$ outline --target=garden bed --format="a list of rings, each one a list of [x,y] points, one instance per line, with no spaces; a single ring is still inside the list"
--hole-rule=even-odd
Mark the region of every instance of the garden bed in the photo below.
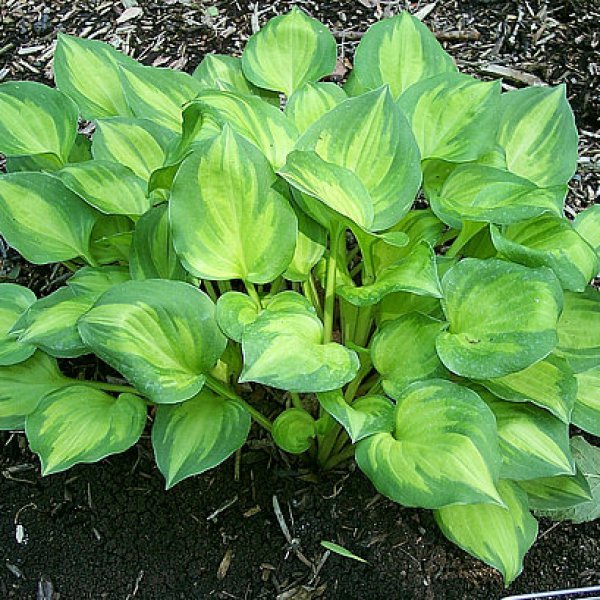
[[[24,599],[203,598],[500,598],[506,594],[498,574],[445,541],[428,512],[401,508],[380,496],[359,471],[331,473],[321,478],[301,463],[290,464],[258,430],[239,455],[207,475],[186,480],[167,493],[153,463],[147,436],[133,450],[93,466],[78,466],[68,472],[41,480],[37,463],[20,436],[3,435],[0,462],[0,597]],[[598,192],[598,161],[600,154],[598,79],[600,64],[598,35],[592,29],[600,16],[593,2],[561,3],[558,8],[544,8],[541,3],[442,2],[413,4],[463,69],[489,78],[503,71],[508,84],[518,86],[536,80],[554,84],[566,81],[581,135],[581,170],[574,179],[568,205],[574,211],[594,202]],[[29,79],[48,82],[52,43],[58,30],[110,41],[149,64],[192,70],[206,52],[238,52],[255,24],[290,6],[290,2],[186,2],[141,2],[124,12],[121,2],[31,2],[8,0],[0,9],[0,79]],[[539,541],[527,556],[523,575],[509,588],[511,593],[589,585],[600,581],[600,522],[579,526],[541,521]],[[336,76],[344,77],[356,41],[369,24],[405,3],[362,0],[355,2],[298,2],[337,33],[343,53]],[[62,270],[28,266],[9,250],[1,261],[0,276],[29,286],[39,295],[47,294],[63,282]],[[319,541],[336,541],[368,561],[366,565],[326,553]],[[85,356],[70,367],[76,370],[96,368]],[[274,496],[282,512],[278,519],[273,502]]]

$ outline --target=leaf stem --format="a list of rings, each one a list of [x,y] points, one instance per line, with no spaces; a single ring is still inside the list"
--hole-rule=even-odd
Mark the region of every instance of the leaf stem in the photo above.
[[[266,417],[232,390],[225,384],[216,378],[210,375],[206,375],[206,385],[213,391],[222,396],[238,402],[244,407],[255,421],[268,431],[272,432],[272,424],[267,417]]]
[[[292,405],[296,408],[303,409],[304,411],[304,406],[300,397],[298,393],[294,392],[290,392],[291,402],[292,400]]]
[[[330,251],[327,263],[327,268],[325,298],[324,317],[323,344],[330,343],[332,337],[335,306],[335,293],[338,249],[340,238],[344,231],[344,227],[338,223],[335,223],[330,230]]]
[[[323,466],[323,470],[329,470],[333,468],[339,464],[353,457],[355,453],[355,449],[353,445],[351,445],[341,451],[337,454],[331,456]]]
[[[244,284],[246,288],[248,294],[254,301],[259,309],[263,307],[258,293],[253,283],[249,281],[244,280]]]
[[[204,279],[203,282],[206,291],[209,296],[214,303],[218,302],[217,301],[217,295],[213,285],[211,281]]]

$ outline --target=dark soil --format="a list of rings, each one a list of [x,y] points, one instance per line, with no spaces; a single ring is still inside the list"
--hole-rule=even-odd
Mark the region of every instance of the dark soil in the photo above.
[[[152,460],[147,438],[126,454],[43,479],[21,435],[1,435],[0,445],[0,599],[38,600],[161,600],[207,598],[284,599],[500,599],[503,595],[598,584],[600,580],[600,522],[578,526],[541,521],[539,540],[526,558],[524,574],[506,591],[498,574],[445,541],[428,512],[402,508],[377,495],[371,484],[357,471],[341,471],[322,478],[285,462],[267,441],[254,436],[241,453],[238,482],[233,458],[207,475],[186,480],[167,493]],[[0,0],[0,80],[29,78],[50,83],[53,40],[58,30],[106,40],[148,64],[192,70],[206,52],[239,53],[253,26],[297,3],[337,31],[342,47],[337,77],[343,77],[350,66],[357,32],[363,32],[371,22],[407,6],[414,12],[428,9],[428,3],[385,0],[288,1],[252,2],[248,0],[199,2],[191,0],[138,1],[144,13],[123,21],[124,5],[136,2]],[[439,0],[424,21],[439,34],[461,68],[488,78],[495,64],[514,69],[506,86],[519,86],[523,77],[533,76],[546,83],[567,82],[581,136],[581,169],[572,182],[568,210],[573,213],[598,200],[600,35],[598,28],[600,9],[597,0],[507,2]],[[65,275],[59,268],[29,266],[0,241],[0,278],[20,282],[44,296],[58,286]],[[326,553],[319,541],[336,541],[369,561],[366,565]],[[273,510],[273,496],[277,498],[294,543],[287,541]],[[85,358],[70,367],[88,372],[96,366]]]

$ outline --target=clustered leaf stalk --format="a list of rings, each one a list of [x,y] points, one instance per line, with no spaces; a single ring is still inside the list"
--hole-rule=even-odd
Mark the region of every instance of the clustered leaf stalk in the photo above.
[[[590,284],[600,269],[600,206],[591,206],[571,221],[563,214],[567,185],[577,166],[577,131],[564,86],[502,90],[500,81],[484,82],[462,73],[425,25],[406,12],[374,24],[359,42],[349,80],[341,87],[325,80],[336,67],[337,43],[326,27],[297,8],[273,19],[250,38],[242,56],[207,55],[192,74],[145,66],[101,42],[60,34],[53,62],[56,87],[19,81],[0,83],[0,152],[6,156],[6,173],[0,174],[0,235],[31,264],[62,263],[71,273],[65,284],[43,298],[15,283],[0,284],[0,430],[23,430],[46,475],[127,450],[138,441],[152,412],[152,447],[167,488],[218,465],[244,446],[254,419],[281,450],[315,460],[320,470],[334,469],[352,458],[380,493],[404,506],[432,509],[443,533],[462,548],[501,571],[507,585],[517,577],[538,530],[537,515],[580,522],[600,516],[598,488],[590,485],[599,474],[600,450],[589,441],[600,435],[600,292]],[[122,375],[122,380],[94,381],[65,377],[61,361],[92,354]],[[247,393],[249,386],[269,389],[269,410]],[[77,129],[80,118],[94,123],[91,137]],[[587,434],[570,438],[571,424]]]

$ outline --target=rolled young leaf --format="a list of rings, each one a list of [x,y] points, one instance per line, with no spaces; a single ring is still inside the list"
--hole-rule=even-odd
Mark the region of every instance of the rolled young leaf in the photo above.
[[[371,343],[371,355],[374,367],[381,376],[383,388],[387,394],[394,398],[400,398],[405,387],[413,382],[438,377],[444,377],[447,373],[436,352],[435,341],[440,332],[446,328],[447,324],[423,314],[416,312],[411,312],[394,320],[388,321],[376,331]]]
[[[312,416],[307,411],[297,408],[291,408],[280,413],[273,423],[272,434],[275,443],[283,450],[292,454],[301,454],[310,448],[313,439],[317,434],[317,428],[316,423]]]
[[[0,366],[0,430],[23,429],[25,425],[25,417],[35,410],[41,399],[49,393],[72,383],[72,381],[63,376],[59,370],[56,360],[43,353],[38,351],[25,361],[9,366]]]
[[[15,173],[0,176],[0,234],[29,261],[36,264],[44,264],[72,259],[81,256],[92,262],[89,249],[91,232],[96,220],[94,211],[79,196],[67,189],[59,179],[43,173]]]
[[[67,162],[70,153],[77,135],[78,113],[76,105],[66,96],[59,91],[38,83],[24,81],[0,83],[0,113],[2,117],[0,124],[0,153],[10,157],[28,155],[50,155],[47,159],[56,161],[58,166]]]
[[[548,187],[566,184],[576,171],[578,152],[578,136],[573,114],[566,97],[566,86],[562,84],[556,87],[545,87],[538,86],[515,90],[502,94],[500,106],[500,123],[498,137],[498,142],[505,150],[508,169],[514,173],[529,180],[542,187]]]
[[[7,366],[22,362],[31,356],[35,350],[35,346],[28,343],[19,342],[14,335],[8,335],[18,319],[36,300],[35,294],[30,290],[17,284],[3,283],[0,286],[0,366]]]
[[[372,25],[362,38],[356,50],[353,74],[365,89],[374,89],[384,84],[388,84],[395,99],[415,83],[442,73],[453,73],[457,70],[451,57],[444,50],[431,31],[415,17],[405,11],[397,16],[382,20]]]
[[[534,269],[495,259],[483,260],[468,258],[461,261],[449,270],[442,280],[443,298],[442,303],[446,317],[450,324],[448,331],[440,334],[436,341],[437,351],[442,361],[448,369],[461,376],[478,379],[490,379],[521,371],[547,356],[556,346],[558,339],[556,328],[559,315],[562,309],[562,291],[554,274],[547,268]]]
[[[272,187],[276,178],[266,159],[259,150],[229,127],[225,127],[222,133],[191,154],[183,163],[175,179],[170,200],[170,217],[174,245],[183,264],[189,272],[201,278],[223,280],[236,278],[260,284],[272,281],[286,269],[293,256],[297,227],[296,218],[288,200]]]
[[[500,81],[492,82],[484,82],[467,75],[455,73],[447,73],[420,81],[400,96],[398,104],[407,118],[413,130],[423,160],[435,158],[458,162],[474,160],[491,149],[495,142],[494,137],[497,125],[497,114],[500,98]]]
[[[143,430],[146,419],[146,407],[144,401],[138,396],[131,394],[122,394],[115,398],[101,391],[85,385],[71,385],[52,392],[44,397],[34,411],[27,416],[25,430],[32,451],[40,456],[43,476],[65,470],[78,463],[96,462],[109,455],[125,451],[137,442]]]
[[[357,443],[356,458],[359,467],[374,484],[378,491],[389,498],[406,506],[437,508],[449,505],[482,502],[503,505],[495,485],[498,477],[500,462],[495,420],[492,412],[475,392],[444,380],[430,380],[413,384],[404,390],[396,405],[395,426],[393,433],[378,433]]]
[[[100,358],[119,371],[138,389],[156,403],[177,403],[192,397],[203,387],[206,373],[213,368],[225,349],[226,340],[216,324],[214,305],[207,295],[190,285],[182,282],[162,280],[131,281],[115,286],[102,295],[91,310],[79,320],[79,331],[82,339]]]
[[[223,398],[205,389],[193,398],[182,403],[171,406],[158,406],[152,432],[152,442],[157,464],[166,481],[166,489],[170,488],[187,477],[202,473],[220,464],[243,445],[248,435],[251,423],[250,416],[241,404],[233,400]]]
[[[325,26],[316,20],[311,18],[295,6],[290,12],[273,18],[260,30],[249,38],[242,56],[242,66],[245,77],[258,87],[282,92],[289,96],[307,82],[316,81],[332,73],[336,65],[337,53],[335,39]]]
[[[550,215],[543,215],[536,218],[511,225],[502,229],[491,227],[492,240],[497,250],[510,260],[532,267],[546,266],[552,269],[560,281],[564,289],[581,292],[599,271],[599,260],[594,250],[573,228],[570,222],[563,218]]]
[[[68,166],[59,171],[57,175],[65,185],[69,189],[77,194],[93,207],[105,214],[130,215],[143,215],[151,206],[151,199],[146,196],[146,182],[124,165],[107,161],[94,160]]]
[[[439,509],[435,514],[436,520],[445,536],[464,550],[500,571],[504,578],[505,585],[509,585],[521,572],[523,567],[523,558],[536,539],[538,530],[537,521],[530,515],[526,494],[510,481],[499,481],[498,488],[505,507],[488,504],[474,504],[463,506],[450,506]]]
[[[54,74],[57,87],[77,104],[82,116],[87,119],[116,116],[130,116],[131,112],[126,101],[119,73],[119,66],[135,67],[139,64],[128,56],[116,50],[109,44],[94,40],[89,40],[59,33],[53,62]]]

